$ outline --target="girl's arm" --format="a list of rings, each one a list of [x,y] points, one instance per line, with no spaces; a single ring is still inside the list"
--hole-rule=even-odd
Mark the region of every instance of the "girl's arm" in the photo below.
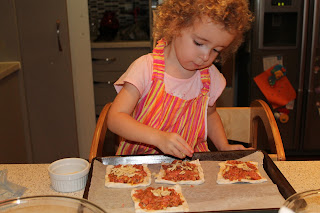
[[[208,120],[207,124],[208,128],[208,136],[215,146],[219,151],[234,150],[242,150],[246,149],[244,146],[240,145],[233,145],[229,144],[227,139],[223,125],[220,117],[217,111],[216,110],[216,103],[215,105],[211,107],[209,105],[208,110]]]
[[[123,87],[119,93],[116,97],[110,108],[108,114],[107,123],[109,130],[129,140],[139,142],[146,144],[153,145],[159,148],[163,153],[175,156],[179,158],[184,158],[186,155],[192,158],[193,150],[181,136],[175,133],[164,132],[141,123],[137,121],[131,116],[140,96],[138,89],[133,85],[129,83],[125,83]]]

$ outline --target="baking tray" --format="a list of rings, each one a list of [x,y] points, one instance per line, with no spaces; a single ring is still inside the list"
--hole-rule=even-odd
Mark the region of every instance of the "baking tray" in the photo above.
[[[241,158],[251,154],[257,151],[262,152],[264,156],[263,163],[264,169],[270,178],[277,186],[279,191],[285,200],[290,196],[296,192],[280,171],[266,152],[262,150],[239,150],[237,151],[228,151],[204,152],[194,153],[192,158],[187,157],[186,160],[194,160],[198,159],[201,161],[218,161],[233,160]],[[139,155],[135,156],[117,156],[97,157],[93,159],[89,173],[84,193],[83,198],[88,199],[88,195],[91,182],[93,168],[94,166],[94,161],[97,160],[106,165],[129,164],[140,164],[144,163],[151,164],[159,164],[162,162],[169,163],[176,159],[178,159],[171,156],[163,155]],[[249,209],[251,210],[219,211],[220,212],[228,213],[235,212],[266,213],[276,213],[280,209]],[[218,212],[216,211],[209,211],[212,212]]]

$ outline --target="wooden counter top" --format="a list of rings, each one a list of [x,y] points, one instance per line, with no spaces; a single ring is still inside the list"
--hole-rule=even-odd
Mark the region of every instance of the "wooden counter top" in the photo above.
[[[21,68],[20,62],[0,62],[0,80],[1,80],[6,77],[12,73],[16,72],[17,71]]]

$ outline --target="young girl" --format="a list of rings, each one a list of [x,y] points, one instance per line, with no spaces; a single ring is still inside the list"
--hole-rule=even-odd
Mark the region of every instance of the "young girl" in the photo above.
[[[158,7],[158,13],[154,29],[154,38],[158,43],[152,53],[143,56],[134,61],[123,76],[114,84],[118,94],[109,110],[107,124],[111,131],[125,138],[120,144],[116,154],[120,155],[165,153],[180,158],[187,156],[191,157],[194,152],[202,152],[209,151],[207,143],[207,135],[211,140],[218,150],[229,150],[246,149],[241,145],[230,145],[225,135],[221,120],[216,110],[215,102],[222,92],[226,85],[225,78],[212,63],[215,61],[224,62],[227,56],[236,51],[242,42],[244,33],[249,29],[253,18],[248,8],[247,0],[165,0],[163,4]]]

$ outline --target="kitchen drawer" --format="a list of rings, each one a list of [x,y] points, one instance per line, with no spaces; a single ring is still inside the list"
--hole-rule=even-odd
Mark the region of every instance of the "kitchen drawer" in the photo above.
[[[125,72],[109,72],[103,71],[105,72],[93,72],[93,79],[94,83],[100,82],[104,82],[113,84],[114,82],[120,78],[120,76]]]
[[[117,94],[115,89],[112,83],[110,82],[109,84],[108,82],[104,83],[105,82],[101,83],[100,82],[98,83],[94,83],[94,89],[95,105],[100,105],[104,106],[106,103],[111,102],[113,101]]]
[[[142,47],[140,48],[119,48],[97,49],[92,49],[92,60],[93,72],[105,71],[109,72],[115,72],[119,71],[121,72],[125,72],[132,62],[141,56],[151,52],[151,48]]]

